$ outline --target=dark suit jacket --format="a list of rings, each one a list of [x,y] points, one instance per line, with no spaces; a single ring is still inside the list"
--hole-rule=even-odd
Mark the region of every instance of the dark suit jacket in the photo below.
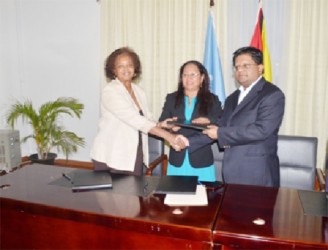
[[[279,187],[280,181],[279,160],[277,154],[277,145],[278,133],[284,113],[285,99],[284,95],[278,87],[261,78],[239,105],[237,105],[240,91],[238,89],[228,97],[225,103],[223,115],[219,121],[218,138],[219,147],[224,148],[224,154],[222,172],[224,181],[228,183],[232,183]],[[193,152],[212,140],[201,135],[189,139],[190,145],[189,151]]]
[[[176,117],[180,120],[185,120],[185,107],[184,102],[175,108],[175,102],[176,92],[167,95],[165,103],[163,107],[162,113],[158,121],[162,121],[168,118]],[[206,167],[213,164],[213,154],[210,145],[206,145],[196,152],[191,154],[189,152],[189,157],[191,165],[196,168]],[[218,119],[222,113],[221,103],[216,95],[211,94],[213,100],[212,105],[209,109],[207,116],[212,123],[217,123]],[[181,166],[183,162],[185,154],[185,149],[178,152],[171,148],[170,149],[169,158],[169,162],[173,165],[177,167]],[[201,134],[201,132],[197,130],[191,129],[181,128],[177,133],[183,135],[187,137],[192,136],[196,134]],[[199,105],[200,104],[196,103],[192,116],[191,120],[192,120],[201,116],[199,113]]]

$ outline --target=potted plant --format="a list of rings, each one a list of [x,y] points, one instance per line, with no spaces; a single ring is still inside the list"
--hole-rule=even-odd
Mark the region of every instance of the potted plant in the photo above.
[[[29,123],[33,129],[33,133],[22,138],[22,143],[30,139],[34,139],[37,147],[37,154],[31,155],[30,160],[39,162],[44,161],[45,164],[53,164],[56,154],[50,153],[53,148],[57,148],[57,152],[63,152],[67,159],[70,154],[77,151],[79,146],[83,147],[85,143],[84,138],[78,136],[73,132],[65,130],[65,128],[59,124],[59,118],[63,115],[80,118],[84,105],[80,103],[76,99],[68,97],[61,97],[54,101],[47,102],[40,106],[39,110],[36,110],[30,100],[25,100],[23,103],[18,101],[12,105],[7,114],[6,118],[9,125],[14,128],[15,123],[20,117],[23,122]]]

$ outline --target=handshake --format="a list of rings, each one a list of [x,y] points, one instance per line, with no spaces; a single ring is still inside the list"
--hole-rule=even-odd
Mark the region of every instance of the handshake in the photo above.
[[[180,151],[184,149],[189,146],[189,142],[187,138],[185,136],[178,134],[179,135],[175,135],[173,140],[169,141],[171,146],[175,149],[173,150]]]
[[[189,146],[189,140],[184,136],[180,134],[175,135],[170,133],[170,138],[165,139],[169,142],[171,147],[173,147],[176,151],[180,151],[184,149]],[[171,117],[173,118],[168,118],[165,120],[157,123],[157,127],[169,130],[173,132],[178,132],[180,129],[180,127],[173,124],[169,122],[177,121],[179,119],[176,117]],[[206,130],[205,128],[202,133],[208,136],[212,139],[217,139],[217,133],[218,127],[214,125],[208,125]],[[197,124],[205,125],[206,124],[210,124],[210,120],[206,117],[199,117],[197,118],[192,120],[192,123]]]

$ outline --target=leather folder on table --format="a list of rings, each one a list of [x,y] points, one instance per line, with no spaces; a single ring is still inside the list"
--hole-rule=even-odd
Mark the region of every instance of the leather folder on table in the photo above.
[[[112,178],[109,172],[107,171],[91,171],[81,170],[77,170],[71,173],[72,185],[72,191],[74,192],[92,190],[105,189],[112,188]]]
[[[169,194],[167,193],[176,194],[195,194],[196,192],[197,185],[198,181],[198,177],[196,176],[162,176],[157,187],[156,188],[155,193],[162,194]]]

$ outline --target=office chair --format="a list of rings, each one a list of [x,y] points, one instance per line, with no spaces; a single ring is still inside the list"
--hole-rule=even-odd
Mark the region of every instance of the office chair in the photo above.
[[[318,168],[317,169],[317,173],[319,189],[320,191],[325,192],[327,193],[327,197],[328,199],[328,184],[327,186],[328,180],[328,154],[327,152],[326,158],[325,175],[322,169]]]
[[[164,152],[164,140],[158,137],[151,135],[148,136],[149,157],[149,163],[148,167],[145,172],[146,175],[166,175],[168,162],[168,158],[166,154]]]
[[[318,168],[317,169],[318,186],[319,191],[326,192],[328,193],[328,188],[327,181],[328,183],[328,178],[327,171],[328,171],[327,169],[325,175],[322,170]]]
[[[280,186],[285,187],[298,189],[305,190],[315,190],[315,180],[317,171],[316,167],[317,157],[317,147],[318,139],[314,137],[295,136],[279,135],[278,138],[278,155],[280,163]]]

